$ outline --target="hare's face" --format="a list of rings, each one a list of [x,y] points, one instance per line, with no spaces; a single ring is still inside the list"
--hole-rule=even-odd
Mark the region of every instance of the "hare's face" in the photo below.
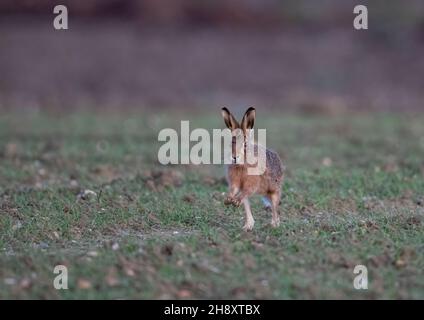
[[[232,164],[240,164],[244,163],[246,150],[246,146],[247,142],[246,137],[249,136],[250,138],[250,132],[253,127],[255,118],[255,108],[249,108],[246,112],[240,124],[237,121],[227,108],[222,108],[222,115],[227,126],[231,130],[232,134]]]
[[[239,164],[243,163],[245,158],[246,142],[245,136],[242,130],[241,129],[237,129],[232,131],[232,159],[231,159],[233,164]]]

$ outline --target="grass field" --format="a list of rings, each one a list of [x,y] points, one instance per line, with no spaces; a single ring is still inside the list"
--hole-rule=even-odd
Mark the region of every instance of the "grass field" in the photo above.
[[[0,298],[51,298],[56,299],[99,298],[254,298],[273,299],[342,298],[365,299],[424,298],[424,116],[391,115],[387,114],[326,116],[304,116],[285,114],[258,114],[257,127],[267,129],[267,145],[279,153],[288,169],[281,206],[282,222],[277,230],[270,227],[271,214],[263,209],[259,198],[252,199],[252,208],[256,222],[254,230],[248,233],[242,232],[243,210],[222,205],[226,188],[223,166],[162,166],[157,163],[158,133],[164,127],[180,128],[180,120],[191,120],[190,127],[224,128],[219,114],[183,116],[177,113],[150,114],[84,114],[79,112],[60,117],[42,114],[4,114],[0,121]],[[69,274],[69,290],[57,290],[53,288],[54,267],[60,264],[67,266]],[[369,290],[353,289],[354,267],[361,264],[368,267]],[[96,196],[79,199],[78,193],[86,189],[94,191]]]

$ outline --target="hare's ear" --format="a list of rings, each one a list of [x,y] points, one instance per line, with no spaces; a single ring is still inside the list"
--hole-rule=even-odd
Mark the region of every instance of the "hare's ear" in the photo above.
[[[255,108],[251,107],[246,111],[246,112],[241,122],[241,127],[243,131],[246,131],[248,129],[253,129],[254,124],[255,120],[256,113]]]
[[[240,127],[238,122],[226,107],[224,107],[221,109],[222,115],[223,117],[226,125],[229,129],[234,130]]]

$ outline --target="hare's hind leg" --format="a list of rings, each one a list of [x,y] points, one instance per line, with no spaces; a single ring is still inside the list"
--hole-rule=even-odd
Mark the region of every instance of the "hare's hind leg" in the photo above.
[[[278,209],[278,207],[280,203],[280,199],[281,195],[280,190],[279,190],[270,194],[269,197],[271,200],[272,208],[272,219],[271,223],[272,227],[278,227],[280,224],[280,217]]]
[[[244,231],[250,231],[253,229],[254,225],[254,219],[252,214],[248,197],[244,197],[242,200],[243,205],[244,203],[245,215],[245,220],[246,218],[245,224],[243,228]]]

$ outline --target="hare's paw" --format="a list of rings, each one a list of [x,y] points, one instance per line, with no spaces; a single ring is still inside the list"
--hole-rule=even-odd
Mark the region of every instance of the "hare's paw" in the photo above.
[[[229,196],[227,196],[224,200],[224,204],[227,205],[232,205],[237,207],[241,205],[241,201],[240,199]]]
[[[239,198],[233,198],[232,203],[233,205],[237,207],[241,206],[241,199]]]
[[[242,204],[241,199],[238,197],[233,197],[229,195],[224,199],[224,204],[227,205],[232,205],[238,207]]]
[[[224,204],[227,205],[232,205],[234,200],[231,196],[227,196],[224,200]]]
[[[272,227],[274,228],[279,227],[280,223],[280,218],[278,217],[279,218],[272,219],[271,224]]]
[[[243,227],[243,231],[247,232],[252,230],[254,226],[254,220],[248,220]]]

